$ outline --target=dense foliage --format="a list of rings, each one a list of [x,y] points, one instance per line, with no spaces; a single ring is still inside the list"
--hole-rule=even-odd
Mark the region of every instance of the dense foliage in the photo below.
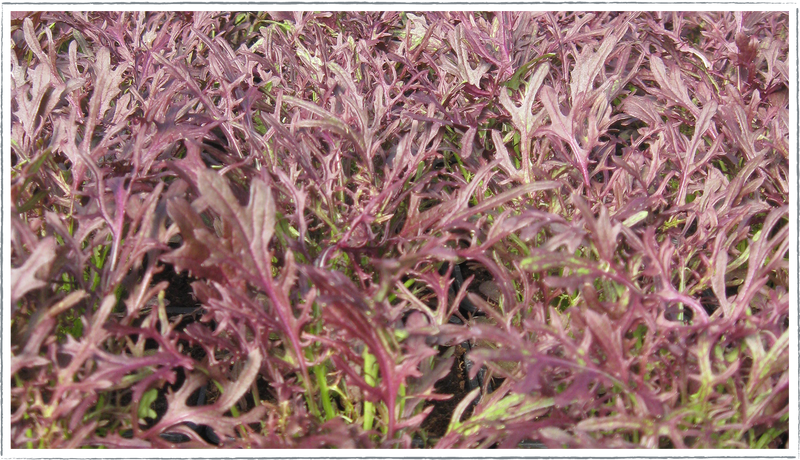
[[[552,447],[782,447],[788,436],[789,352],[788,16],[784,13],[393,13],[213,13],[41,12],[13,14],[11,25],[11,389],[13,447],[402,447],[514,447],[527,440]],[[468,388],[445,391],[466,366]],[[430,422],[445,415],[443,428]]]

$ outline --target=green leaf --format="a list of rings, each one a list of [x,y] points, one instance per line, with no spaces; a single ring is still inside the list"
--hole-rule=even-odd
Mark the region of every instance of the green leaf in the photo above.
[[[157,398],[158,394],[158,389],[153,388],[144,393],[141,400],[139,404],[138,413],[139,418],[156,418],[157,414],[150,406],[154,403]]]
[[[546,53],[531,60],[519,67],[509,80],[503,84],[512,90],[517,91],[521,83],[521,79],[525,77],[532,67],[542,60],[551,58],[557,55],[554,53]]]
[[[29,211],[32,209],[48,194],[46,190],[40,190],[24,203],[17,208],[17,212],[21,214]]]
[[[520,268],[536,272],[550,270],[550,269],[559,268],[563,265],[560,261],[545,255],[536,255],[523,259],[520,263]]]
[[[648,215],[648,211],[644,210],[646,211],[641,211],[637,213],[623,221],[623,225],[629,228],[644,220]]]
[[[460,420],[463,413],[473,400],[478,396],[480,392],[480,388],[475,388],[463,398],[461,402],[459,402],[452,415],[451,421],[448,427],[447,433],[449,433],[460,428],[462,424]]]
[[[41,167],[51,152],[51,148],[47,148],[33,161],[28,168],[25,173],[27,177],[23,183],[23,189],[30,183],[41,168]]]
[[[532,412],[552,406],[556,403],[554,397],[534,397],[523,394],[511,394],[504,397],[501,400],[482,410],[476,409],[478,413],[462,424],[457,422],[462,413],[456,414],[465,400],[468,404],[473,398],[470,393],[462,402],[454,413],[453,418],[450,425],[452,429],[457,429],[461,428],[464,434],[468,436],[478,431],[481,423],[485,421],[510,420],[516,417],[523,417]]]
[[[603,417],[592,419],[583,420],[576,425],[576,429],[583,431],[602,431],[611,432],[617,430],[636,430],[644,428],[648,433],[650,428],[643,423],[642,419],[624,415],[614,415],[616,416]]]

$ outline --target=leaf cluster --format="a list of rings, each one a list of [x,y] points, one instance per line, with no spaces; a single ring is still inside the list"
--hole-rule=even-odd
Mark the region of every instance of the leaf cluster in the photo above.
[[[412,447],[515,447],[525,440],[551,447],[775,447],[787,444],[789,389],[789,164],[788,15],[768,12],[428,13],[255,12],[251,13],[40,12],[11,15],[11,157],[12,447],[189,447],[318,448]],[[440,394],[441,382],[454,378],[456,358],[471,363],[469,379],[482,375],[480,387],[462,394]],[[444,436],[430,440],[425,423],[443,400],[457,400]],[[454,344],[471,343],[466,359],[452,355]]]

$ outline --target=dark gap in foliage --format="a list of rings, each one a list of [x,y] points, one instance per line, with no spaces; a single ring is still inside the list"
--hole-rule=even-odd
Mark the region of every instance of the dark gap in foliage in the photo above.
[[[688,227],[685,228],[683,233],[686,238],[693,236],[697,230],[698,226],[698,219],[696,218],[691,218],[691,221]]]
[[[186,402],[188,406],[192,407],[199,406],[203,406],[207,404],[208,385],[203,385],[196,390],[188,397]]]
[[[118,404],[122,406],[126,406],[130,404],[132,400],[133,392],[129,389],[125,389],[117,391],[117,400]]]
[[[719,301],[711,288],[707,288],[701,293],[699,297],[700,302],[707,314],[710,315],[714,313],[720,306]]]
[[[683,27],[681,30],[680,37],[684,40],[696,45],[698,44],[702,38],[702,28],[699,24],[693,27]]]
[[[784,228],[788,225],[789,221],[787,216],[787,218],[782,218],[778,220],[772,227],[769,233],[768,239],[770,240],[774,239],[777,234]]]
[[[740,285],[738,284],[734,285],[726,286],[725,290],[725,294],[727,298],[735,297],[739,292]]]
[[[659,436],[658,447],[658,448],[663,449],[674,449],[675,447],[673,443],[668,436]]]
[[[189,436],[182,433],[171,433],[163,433],[159,435],[164,440],[172,443],[179,444],[187,442],[191,440]]]
[[[469,391],[467,383],[466,371],[463,360],[466,349],[459,344],[452,347],[440,346],[439,357],[451,355],[456,357],[447,376],[435,384],[434,391],[439,394],[452,395],[451,399],[439,401],[425,402],[425,408],[433,404],[434,410],[421,425],[429,437],[443,437],[451,420],[453,412],[458,404]]]
[[[168,408],[166,396],[164,391],[159,391],[157,396],[155,400],[151,406],[156,414],[156,418],[145,418],[145,422],[144,429],[148,429],[156,425],[163,417],[166,413]]]
[[[266,379],[260,374],[256,378],[256,384],[260,401],[266,400],[272,402],[275,400],[271,397],[272,390]],[[247,392],[242,400],[243,404],[238,404],[238,406],[242,412],[247,412],[258,406],[256,405],[255,398],[255,393]]]
[[[788,442],[789,436],[788,431],[787,431],[778,436],[778,437],[774,443],[775,444],[774,448],[781,449],[787,449],[788,447]]]
[[[72,355],[66,353],[58,352],[56,356],[57,363],[59,367],[64,368],[68,367],[69,365],[72,361]]]
[[[168,284],[164,292],[165,303],[167,312],[169,316],[173,316],[181,314],[185,315],[190,314],[198,310],[200,304],[195,297],[191,284],[197,280],[190,275],[188,269],[177,273],[173,265],[166,263],[161,263],[161,270],[153,276],[152,280],[153,285],[166,280]],[[180,323],[188,325],[189,319],[185,318]],[[173,243],[176,247],[179,243]]]
[[[691,324],[692,320],[694,316],[694,312],[690,309],[684,306],[671,305],[666,308],[664,315],[665,319],[669,321],[679,322],[685,324]]]
[[[154,339],[148,337],[145,341],[144,349],[147,350],[158,350],[160,346],[158,342]]]
[[[42,391],[41,396],[42,402],[45,404],[50,404],[52,400],[52,398],[54,391],[52,390],[47,389],[47,390]]]

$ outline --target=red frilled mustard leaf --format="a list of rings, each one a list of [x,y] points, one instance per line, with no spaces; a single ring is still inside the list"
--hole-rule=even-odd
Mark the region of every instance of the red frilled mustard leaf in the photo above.
[[[47,282],[42,279],[48,279],[45,269],[51,265],[56,256],[55,252],[56,246],[56,242],[54,238],[48,238],[39,242],[33,251],[28,257],[24,264],[17,268],[12,267],[11,274],[11,281],[12,285],[11,294],[11,299],[13,303],[30,291],[46,286]]]

